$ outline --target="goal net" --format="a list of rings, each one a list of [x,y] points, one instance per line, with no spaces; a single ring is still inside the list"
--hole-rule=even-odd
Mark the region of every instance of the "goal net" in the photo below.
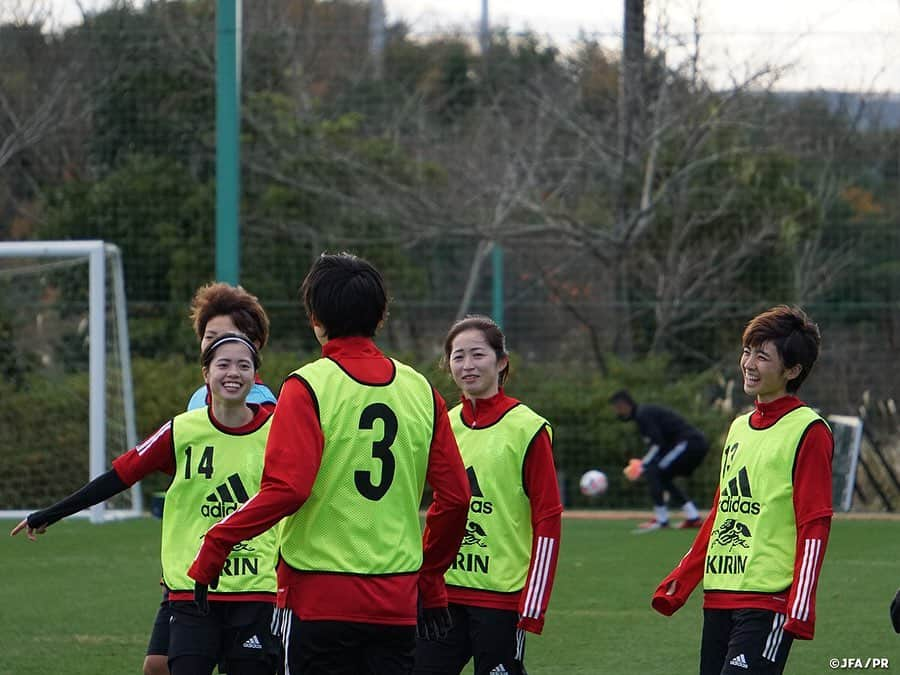
[[[862,441],[863,423],[860,417],[840,415],[830,415],[827,420],[832,430],[834,441],[834,450],[832,466],[832,477],[833,509],[846,512],[851,510],[855,486],[856,476],[861,445]]]
[[[122,265],[118,247],[99,241],[0,242],[0,366],[5,384],[0,420],[0,517],[19,518],[62,499],[110,468],[112,459],[136,444],[135,424]],[[142,511],[141,488],[137,485],[89,511],[92,522],[139,515]]]

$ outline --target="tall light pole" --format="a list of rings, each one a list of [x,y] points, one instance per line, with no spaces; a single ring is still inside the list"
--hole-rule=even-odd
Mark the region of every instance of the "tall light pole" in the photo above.
[[[239,226],[240,204],[240,82],[241,72],[241,0],[217,0],[216,11],[216,201],[215,272],[217,280],[233,284],[239,283],[240,273],[240,247]]]
[[[503,327],[505,306],[504,299],[504,252],[496,238],[492,243],[491,255],[492,259],[492,317],[499,326]],[[487,73],[491,39],[489,16],[489,0],[482,0],[481,17],[479,27],[479,43],[482,60],[482,73]]]

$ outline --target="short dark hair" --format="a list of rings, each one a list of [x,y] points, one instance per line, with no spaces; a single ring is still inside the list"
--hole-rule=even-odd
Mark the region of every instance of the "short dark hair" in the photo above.
[[[219,316],[230,316],[236,328],[261,349],[266,345],[269,335],[269,318],[257,298],[242,287],[220,282],[206,284],[198,288],[191,302],[190,315],[196,336],[202,341],[207,323],[213,318]]]
[[[498,324],[489,317],[484,315],[470,315],[453,323],[446,336],[444,346],[444,354],[442,360],[442,366],[449,371],[449,362],[453,340],[461,333],[467,330],[473,329],[481,331],[489,346],[494,350],[498,360],[504,356],[508,357],[505,336]],[[510,369],[509,361],[506,365],[498,374],[498,384],[502,387],[509,377]]]
[[[620,389],[611,395],[608,402],[611,404],[614,404],[620,402],[624,402],[628,403],[631,407],[635,407],[636,403],[630,394],[627,389]]]
[[[771,308],[753,318],[746,326],[742,336],[742,347],[758,347],[767,342],[771,342],[775,347],[786,369],[801,365],[801,371],[799,375],[786,383],[786,390],[792,393],[796,392],[809,374],[818,357],[821,340],[819,328],[801,308],[784,305],[780,305]]]
[[[307,315],[321,325],[329,339],[354,336],[373,337],[380,323],[386,318],[388,297],[385,282],[380,272],[369,262],[350,253],[343,252],[338,254],[323,253],[313,264],[301,285],[300,292]]]

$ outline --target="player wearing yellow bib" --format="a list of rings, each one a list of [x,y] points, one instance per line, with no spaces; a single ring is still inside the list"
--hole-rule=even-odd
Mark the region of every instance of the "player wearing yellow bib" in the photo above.
[[[202,352],[203,375],[212,396],[212,405],[176,416],[139,445],[113,461],[113,469],[64,500],[23,520],[11,533],[26,529],[31,540],[56,521],[117,494],[155,470],[173,476],[165,504],[162,532],[161,558],[170,614],[168,654],[168,666],[172,675],[209,675],[218,663],[219,672],[234,675],[266,675],[274,672],[280,647],[270,630],[276,586],[275,572],[276,544],[274,531],[242,542],[230,552],[218,585],[201,603],[195,602],[194,582],[185,573],[206,530],[248,500],[259,488],[272,411],[264,407],[245,403],[260,361],[255,346],[243,335],[228,333],[220,336]]]
[[[283,638],[286,673],[309,675],[404,675],[412,670],[418,615],[424,629],[440,631],[448,603],[443,578],[463,535],[470,492],[443,400],[419,372],[381,353],[372,339],[386,316],[388,294],[381,274],[369,262],[349,254],[323,255],[313,265],[300,288],[307,314],[322,349],[322,358],[293,372],[282,386],[267,449],[261,491],[234,514],[208,532],[189,574],[201,586],[217,576],[232,545],[285,519],[279,527],[278,604],[277,627]],[[418,511],[426,479],[436,494],[421,530]],[[423,609],[417,616],[417,600]]]
[[[259,352],[264,348],[268,340],[270,322],[267,314],[257,298],[242,287],[220,282],[212,282],[199,287],[193,296],[190,307],[190,317],[194,331],[199,343],[201,353],[221,335],[228,333],[237,333],[246,337]],[[168,664],[170,617],[168,590],[161,580],[163,589],[162,598],[152,629],[143,666],[143,675],[169,675]],[[247,402],[256,404],[273,411],[276,399],[271,390],[265,385],[257,371],[253,384],[247,397]],[[191,395],[186,410],[192,410],[210,405],[211,400],[209,388],[206,382]]]
[[[816,589],[828,539],[832,514],[831,462],[834,443],[827,423],[794,395],[817,360],[820,338],[817,326],[799,309],[780,305],[754,318],[744,330],[741,364],[745,392],[756,399],[754,411],[738,417],[731,425],[723,451],[719,485],[711,512],[686,556],[656,590],[651,605],[666,616],[678,610],[701,579],[704,587],[704,621],[700,661],[700,675],[782,674],[794,639],[813,639]]]
[[[470,316],[453,325],[445,338],[444,360],[462,395],[462,402],[450,411],[450,419],[467,471],[472,492],[467,530],[454,562],[445,576],[454,626],[446,637],[436,641],[418,640],[415,675],[456,675],[473,659],[475,675],[494,673],[524,674],[525,631],[541,633],[551,593],[559,551],[562,508],[552,451],[552,431],[547,421],[521,402],[507,395],[501,387],[510,373],[504,335],[496,323],[486,316]]]

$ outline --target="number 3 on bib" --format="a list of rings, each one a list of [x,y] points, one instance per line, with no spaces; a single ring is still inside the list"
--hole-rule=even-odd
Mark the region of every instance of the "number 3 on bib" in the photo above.
[[[365,470],[356,470],[354,476],[356,489],[366,498],[373,501],[378,501],[386,494],[393,480],[395,471],[395,458],[390,448],[396,437],[398,429],[398,424],[396,416],[392,409],[383,403],[373,403],[365,408],[362,413],[359,424],[359,428],[365,430],[373,430],[375,420],[382,420],[383,434],[382,438],[372,443],[372,457],[381,461],[381,476],[380,481],[377,485],[372,483],[372,472]]]

